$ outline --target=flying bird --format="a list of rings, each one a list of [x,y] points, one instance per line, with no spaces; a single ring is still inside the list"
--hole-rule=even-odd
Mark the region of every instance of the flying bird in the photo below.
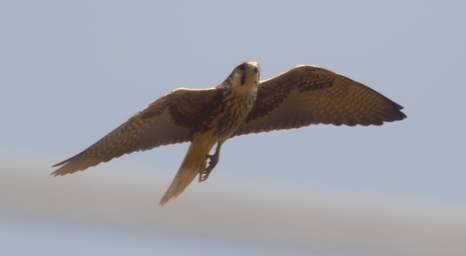
[[[227,139],[240,135],[303,127],[313,124],[354,125],[377,125],[406,118],[400,105],[372,89],[344,76],[322,68],[308,65],[299,65],[286,72],[267,80],[259,81],[259,66],[257,62],[243,62],[235,68],[225,81],[213,88],[203,89],[193,89],[179,88],[159,98],[137,113],[128,120],[82,152],[53,166],[59,168],[51,174],[58,176],[76,172],[134,151],[146,150],[163,145],[186,142],[191,142],[187,153],[176,175],[159,203],[163,206],[167,201],[181,194],[197,175],[199,182],[205,181],[218,162],[222,145]],[[215,146],[214,153],[210,153]]]

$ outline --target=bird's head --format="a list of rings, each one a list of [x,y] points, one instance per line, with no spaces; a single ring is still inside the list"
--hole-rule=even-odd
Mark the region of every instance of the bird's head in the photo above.
[[[258,63],[254,61],[250,61],[248,62],[244,62],[239,65],[234,69],[230,75],[225,81],[223,85],[231,87],[236,90],[241,91],[246,91],[254,89],[257,89],[257,85],[259,81],[260,72],[260,68]]]

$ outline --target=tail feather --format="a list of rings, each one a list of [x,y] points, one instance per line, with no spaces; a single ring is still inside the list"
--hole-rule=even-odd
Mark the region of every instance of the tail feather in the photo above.
[[[186,156],[183,162],[171,184],[160,201],[160,205],[162,206],[171,199],[176,197],[180,195],[185,189],[194,179],[199,172],[205,165],[206,157],[209,151],[209,148],[206,148],[193,142],[190,147]]]

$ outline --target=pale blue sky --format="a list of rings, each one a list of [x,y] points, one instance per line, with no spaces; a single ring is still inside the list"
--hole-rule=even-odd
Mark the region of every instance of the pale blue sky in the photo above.
[[[396,198],[408,198],[425,203],[466,207],[466,172],[464,156],[466,141],[466,104],[464,98],[466,61],[465,4],[461,1],[290,1],[281,3],[242,1],[223,2],[215,1],[69,1],[5,1],[0,4],[0,70],[0,99],[1,133],[0,162],[38,162],[44,175],[53,170],[48,166],[80,151],[122,122],[147,103],[179,86],[197,88],[212,86],[222,81],[235,65],[246,60],[258,60],[262,67],[262,78],[273,76],[297,64],[315,64],[344,74],[368,85],[404,106],[409,119],[379,127],[347,127],[315,126],[297,130],[242,137],[230,141],[224,146],[220,163],[208,182],[224,181],[240,182],[245,179],[267,184],[315,187],[338,191]],[[188,145],[176,145],[125,157],[111,163],[107,167],[125,166],[136,172],[141,168],[166,173],[168,183],[174,174]]]

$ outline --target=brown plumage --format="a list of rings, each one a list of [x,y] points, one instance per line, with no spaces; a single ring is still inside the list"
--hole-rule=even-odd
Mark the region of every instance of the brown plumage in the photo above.
[[[260,82],[255,105],[245,122],[238,130],[235,135],[263,132],[274,130],[297,128],[313,124],[328,124],[353,126],[358,125],[381,125],[385,122],[389,122],[403,119],[407,116],[401,112],[402,107],[376,91],[360,83],[343,76],[321,68],[303,65],[268,80]]]
[[[164,145],[191,141],[193,127],[199,124],[202,119],[207,115],[211,106],[221,94],[221,90],[215,88],[202,90],[178,89],[165,96],[162,97],[152,103],[98,141],[80,153],[66,160],[54,165],[53,167],[62,166],[53,173],[55,176],[67,174],[83,170],[87,168],[112,159],[136,151],[145,150]]]
[[[245,62],[235,68],[230,76],[221,84],[215,88],[199,90],[178,89],[158,99],[142,110],[97,142],[82,152],[53,166],[61,166],[52,174],[56,176],[76,172],[131,152],[149,149],[163,145],[191,141],[191,146],[176,176],[161,201],[161,205],[182,193],[198,174],[200,182],[205,180],[218,162],[221,146],[228,138],[239,135],[300,127],[318,123],[340,125],[380,125],[386,122],[401,120],[407,117],[401,111],[402,107],[369,87],[343,76],[321,68],[310,66],[299,66],[271,79],[259,82],[258,64],[254,62]],[[214,155],[208,155],[214,144],[218,144]]]

